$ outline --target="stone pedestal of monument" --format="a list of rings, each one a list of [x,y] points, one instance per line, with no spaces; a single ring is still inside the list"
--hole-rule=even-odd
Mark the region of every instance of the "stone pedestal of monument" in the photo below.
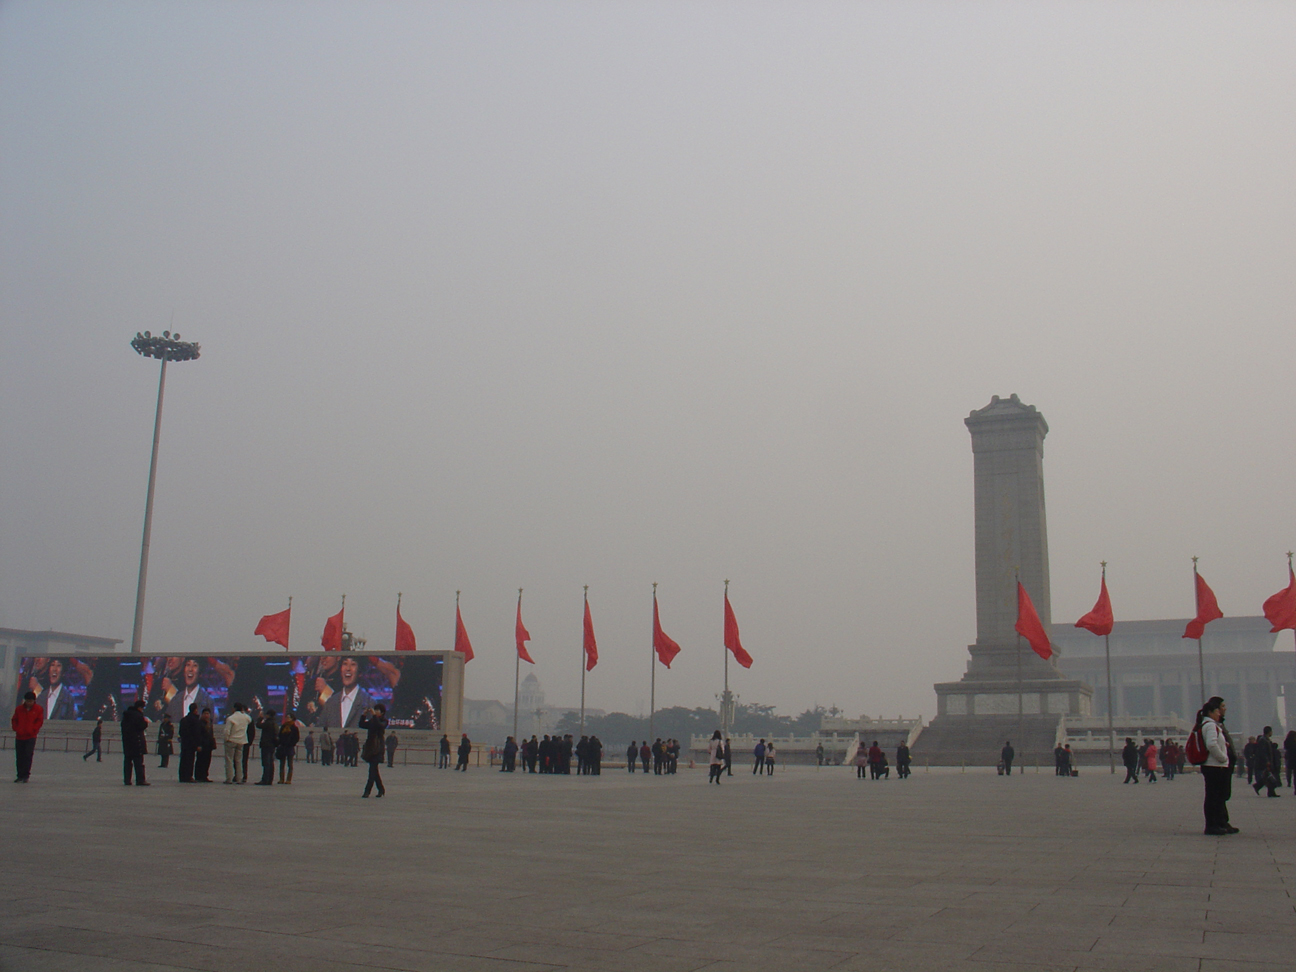
[[[1051,621],[1047,539],[1042,466],[1043,440],[1049,429],[1041,413],[1012,396],[1006,400],[997,397],[965,420],[973,439],[974,471],[977,602],[977,642],[968,647],[971,657],[961,681],[935,684],[939,712],[912,747],[914,758],[935,765],[996,763],[1005,741],[1011,739],[1019,761],[1051,760],[1064,715],[1090,715],[1092,688],[1080,681],[1066,678],[1057,668],[1057,647],[1049,661],[1040,657],[1015,634],[1018,577],[1027,590],[1047,631]]]

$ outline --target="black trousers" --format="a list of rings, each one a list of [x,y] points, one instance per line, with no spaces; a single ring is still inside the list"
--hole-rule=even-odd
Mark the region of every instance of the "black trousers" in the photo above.
[[[180,753],[179,772],[179,781],[183,783],[193,782],[194,777],[194,773],[196,750],[188,747],[182,744]]]
[[[262,777],[260,783],[264,785],[271,785],[274,781],[275,764],[274,747],[261,747]]]
[[[1004,760],[1005,770],[1005,776],[1012,776],[1012,760]]]
[[[468,765],[468,754],[460,754],[455,769],[456,771],[460,770],[467,771]]]
[[[97,761],[102,761],[102,755],[100,745],[99,743],[94,743],[92,749],[83,755],[83,761],[88,760],[91,755],[97,756]]]
[[[129,786],[132,782],[132,771],[137,785],[142,785],[146,784],[144,761],[144,752],[135,750],[123,750],[123,761],[124,783]]]
[[[381,779],[380,772],[381,760],[369,761],[369,773],[364,792],[367,797],[376,785],[380,796],[385,793],[385,788]]]
[[[209,772],[212,755],[212,750],[204,748],[196,752],[194,767],[194,779],[197,781],[209,781]]]
[[[1201,770],[1205,786],[1203,809],[1206,829],[1222,829],[1229,826],[1227,803],[1231,795],[1231,772],[1227,767],[1207,766],[1203,765]]]
[[[1136,784],[1139,780],[1137,765],[1133,766],[1127,765],[1126,768],[1127,774],[1124,783],[1128,783],[1132,781]]]
[[[439,754],[438,768],[444,769],[449,767],[449,753],[443,752]]]
[[[167,768],[169,764],[169,759],[172,754],[171,746],[161,747],[159,768]]]
[[[30,775],[35,747],[35,738],[26,740],[15,740],[16,767],[18,780],[27,780]]]
[[[251,745],[251,743],[246,743],[242,745],[241,762],[242,772],[241,779],[245,784],[248,777],[248,767]]]

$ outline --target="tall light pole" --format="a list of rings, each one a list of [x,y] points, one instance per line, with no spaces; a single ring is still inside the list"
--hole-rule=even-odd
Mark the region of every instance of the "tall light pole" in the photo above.
[[[140,653],[148,560],[150,544],[161,421],[167,362],[195,360],[201,355],[198,342],[181,342],[179,333],[164,332],[162,336],[153,336],[146,330],[131,341],[132,348],[142,356],[160,359],[161,363],[147,494],[131,648],[132,653]]]

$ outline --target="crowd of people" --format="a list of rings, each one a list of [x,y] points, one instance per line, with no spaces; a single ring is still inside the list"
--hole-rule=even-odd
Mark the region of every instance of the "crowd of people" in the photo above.
[[[259,744],[261,776],[256,785],[292,784],[299,744],[310,762],[355,767],[363,760],[370,768],[363,795],[386,795],[379,768],[384,761],[391,767],[400,740],[387,732],[386,706],[379,702],[366,707],[357,726],[367,734],[362,744],[358,732],[344,729],[335,741],[325,724],[318,740],[309,727],[304,738],[295,716],[263,709],[258,719],[236,701],[219,730],[210,707],[193,702],[177,724],[164,712],[155,735],[160,768],[166,768],[179,743],[178,780],[186,784],[211,783],[211,765],[218,748],[222,750],[226,785],[247,784],[251,749]],[[1238,750],[1225,726],[1226,702],[1218,696],[1209,700],[1197,714],[1192,732],[1184,745],[1174,738],[1144,740],[1140,745],[1128,736],[1121,755],[1126,769],[1125,783],[1172,781],[1191,764],[1199,767],[1205,783],[1204,812],[1207,835],[1237,834],[1229,822],[1227,806],[1234,777],[1245,777],[1258,796],[1263,789],[1273,799],[1282,785],[1296,786],[1296,730],[1288,732],[1280,746],[1268,725]],[[545,735],[518,742],[510,735],[502,750],[502,772],[515,772],[520,757],[524,773],[571,775],[574,761],[576,775],[600,775],[604,746],[596,735]],[[120,719],[124,785],[148,786],[144,761],[150,724],[142,698],[127,708]],[[18,783],[30,780],[35,742],[47,717],[34,692],[28,691],[12,716]],[[677,772],[682,747],[677,739],[632,740],[625,752],[627,771],[671,775]],[[860,745],[854,760],[858,779],[890,779],[891,767],[876,739],[867,747]],[[718,785],[732,770],[732,742],[717,729],[708,745],[709,781]],[[773,775],[778,756],[773,741],[761,738],[754,747],[752,774]],[[1074,757],[1068,744],[1054,748],[1056,775],[1075,775]],[[84,758],[102,760],[103,718],[94,726]],[[895,753],[896,778],[909,777],[911,762],[908,746],[901,742]],[[465,733],[458,744],[456,770],[467,772],[473,744]],[[1001,751],[999,773],[1011,776],[1015,752],[1009,739]],[[452,747],[447,734],[438,743],[438,766],[448,768]]]
[[[574,757],[577,775],[601,775],[603,744],[596,735],[583,735],[576,741],[571,733],[562,736],[545,734],[540,739],[534,734],[519,745],[512,735],[508,736],[501,752],[502,761],[501,772],[515,772],[519,756],[524,772],[546,774],[571,775]]]

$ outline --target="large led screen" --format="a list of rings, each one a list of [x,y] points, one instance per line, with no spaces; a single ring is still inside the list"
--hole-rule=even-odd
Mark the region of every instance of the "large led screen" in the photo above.
[[[443,665],[441,657],[408,653],[381,655],[335,652],[314,655],[148,656],[131,655],[26,657],[21,660],[18,679],[18,697],[33,690],[50,720],[118,720],[125,709],[142,697],[146,703],[146,715],[155,722],[168,712],[177,723],[191,704],[211,708],[219,722],[236,702],[241,701],[257,717],[266,708],[293,715],[308,726],[354,728],[367,707],[382,701],[391,725],[419,729],[440,729]]]

